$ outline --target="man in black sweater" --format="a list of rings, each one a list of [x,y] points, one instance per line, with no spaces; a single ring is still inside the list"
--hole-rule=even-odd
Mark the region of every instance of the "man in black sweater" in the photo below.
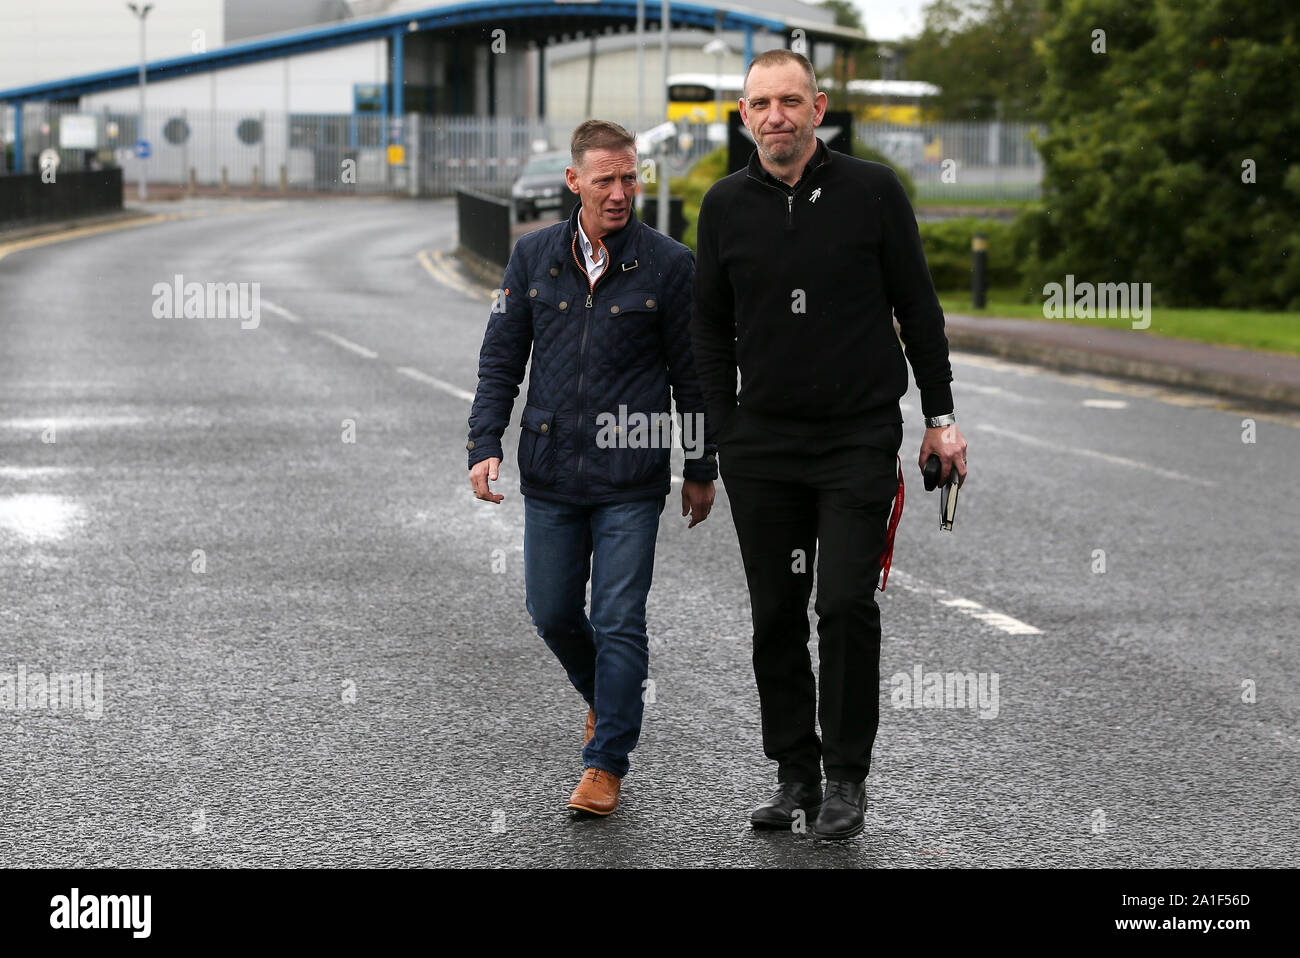
[[[866,779],[879,720],[880,616],[875,597],[892,505],[902,478],[897,456],[903,438],[899,400],[908,387],[904,356],[892,320],[897,315],[927,422],[918,463],[937,453],[945,482],[951,468],[966,478],[966,443],[955,425],[945,324],[926,264],[913,211],[893,170],[829,150],[813,135],[827,108],[810,63],[801,55],[779,48],[757,56],[748,69],[739,110],[758,147],[746,168],[717,182],[705,196],[700,209],[691,332],[695,359],[713,427],[750,593],[754,626],[753,662],[759,693],[765,755],[778,763],[778,790],[750,813],[753,827],[792,828],[807,820],[818,838],[845,839],[863,831]],[[811,668],[807,610],[816,560],[821,703]]]

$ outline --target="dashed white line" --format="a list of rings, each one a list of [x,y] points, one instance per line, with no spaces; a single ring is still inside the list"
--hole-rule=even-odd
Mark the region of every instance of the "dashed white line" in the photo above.
[[[38,467],[0,466],[0,478],[11,479],[18,479],[41,478],[66,475],[74,471],[72,467]]]
[[[954,351],[950,359],[954,366],[963,365],[974,366],[995,372],[1012,374],[1027,378],[1038,376],[1049,378],[1076,388],[1091,389],[1188,408],[1199,408],[1244,415],[1300,429],[1300,416],[1284,412],[1270,413],[1246,407],[1246,401],[1235,401],[1213,396],[1197,395],[1155,385],[1135,383],[1111,379],[1095,374],[1051,371],[1023,364],[1015,364],[985,356]]]
[[[368,359],[375,359],[378,353],[328,330],[314,329],[314,334],[330,340],[340,346]]]
[[[961,392],[967,391],[981,394],[990,395],[1016,402],[1035,404],[1041,404],[1045,401],[1039,398],[1026,396],[1009,391],[1000,386],[988,386],[964,381],[958,385]]]
[[[942,605],[956,609],[1009,634],[1020,635],[1042,634],[1041,630],[1005,614],[990,610],[971,600],[960,598],[940,600]]]
[[[457,398],[472,403],[474,399],[474,394],[450,383],[411,367],[404,366],[396,368],[398,372],[411,378],[431,386]]]
[[[396,367],[398,372],[415,380],[426,384],[464,401],[472,403],[475,395],[452,384],[414,368],[402,366],[404,367]],[[674,486],[684,481],[682,477],[672,473],[670,480]]]
[[[398,373],[430,386],[465,402],[472,403],[475,398],[474,394],[453,384],[408,366],[394,367]],[[378,354],[368,348],[327,330],[313,329],[314,333],[366,358],[375,359]],[[302,323],[301,319],[285,308],[263,300],[262,305],[274,313],[293,323]],[[673,474],[670,479],[673,485],[682,483],[684,478]],[[433,272],[429,264],[424,265]]]
[[[968,599],[953,596],[946,590],[926,583],[914,576],[901,570],[895,569],[890,572],[891,581],[897,580],[902,587],[910,591],[937,597],[942,605],[970,616],[1005,633],[1013,635],[1038,635],[1043,634],[1042,630],[1013,617],[987,608],[981,604]]]
[[[264,299],[261,302],[261,306],[273,313],[280,316],[290,322],[297,324],[303,322],[300,318],[289,310]]]
[[[1079,455],[1150,472],[1165,478],[1174,479],[1208,487],[1218,486],[1217,482],[1198,478],[1186,474],[1115,455],[1094,450],[1055,443],[1035,437],[989,425],[979,424],[976,429],[1054,451]]]

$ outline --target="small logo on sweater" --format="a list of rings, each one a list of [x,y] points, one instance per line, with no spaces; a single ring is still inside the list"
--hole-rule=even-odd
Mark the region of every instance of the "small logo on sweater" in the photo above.
[[[821,194],[821,188],[816,188],[810,195],[810,202],[815,203]]]

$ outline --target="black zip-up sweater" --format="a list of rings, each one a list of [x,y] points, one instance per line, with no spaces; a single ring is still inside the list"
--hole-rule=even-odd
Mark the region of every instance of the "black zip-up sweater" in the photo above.
[[[921,396],[923,416],[952,412],[951,371],[942,313],[924,256],[915,217],[900,180],[889,167],[829,150],[819,140],[817,152],[793,189],[765,172],[755,150],[747,167],[718,181],[703,198],[697,224],[697,255],[691,327],[696,365],[716,436],[724,431],[737,404],[763,422],[805,435],[845,434],[865,425],[900,421],[898,402],[907,389],[906,363],[891,319],[895,314]],[[742,378],[736,395],[736,368]]]

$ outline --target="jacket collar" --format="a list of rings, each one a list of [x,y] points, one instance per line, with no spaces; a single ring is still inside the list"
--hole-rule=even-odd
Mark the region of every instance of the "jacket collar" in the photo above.
[[[608,253],[610,265],[621,262],[623,258],[635,256],[633,238],[640,229],[634,203],[629,211],[628,219],[623,227],[602,237],[601,242]],[[569,246],[579,248],[578,233],[578,219],[581,209],[581,203],[570,214],[566,236],[570,239]]]
[[[796,188],[808,179],[811,174],[820,166],[831,164],[832,151],[828,149],[821,138],[815,137],[816,147],[813,155],[802,171],[801,177],[793,187],[774,177],[762,166],[757,148],[753,150],[748,165],[748,176],[761,182],[787,190]]]

